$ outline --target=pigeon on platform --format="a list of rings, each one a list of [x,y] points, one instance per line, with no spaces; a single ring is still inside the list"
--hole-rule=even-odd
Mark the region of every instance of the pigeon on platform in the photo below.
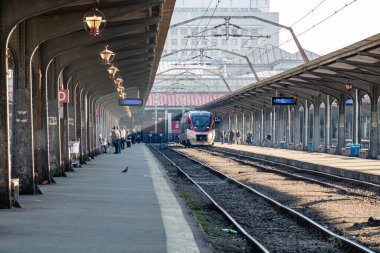
[[[123,170],[122,169],[121,173],[125,173],[128,172],[128,166]]]

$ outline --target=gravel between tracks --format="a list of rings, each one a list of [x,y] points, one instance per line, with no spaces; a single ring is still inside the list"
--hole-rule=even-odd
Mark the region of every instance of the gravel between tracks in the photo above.
[[[335,252],[349,252],[337,245],[333,245],[328,239],[324,238],[317,233],[301,225],[293,219],[275,209],[266,201],[252,193],[224,179],[221,179],[212,174],[199,165],[186,159],[170,150],[163,150],[165,154],[188,173],[193,178],[228,212],[253,236],[266,246],[270,252]]]
[[[175,188],[181,198],[183,198],[189,208],[189,212],[197,219],[205,232],[208,240],[216,252],[227,253],[235,253],[254,252],[251,246],[242,235],[238,234],[225,233],[222,229],[227,228],[235,229],[227,219],[216,210],[210,200],[193,184],[185,177],[178,173],[177,169],[164,157],[153,149],[150,149],[153,153],[167,171],[168,175],[175,186]]]
[[[380,252],[380,227],[372,227],[367,224],[367,221],[370,216],[375,217],[380,215],[380,201],[368,198],[349,195],[342,193],[335,189],[323,187],[319,185],[255,169],[251,166],[244,165],[230,159],[212,155],[192,149],[180,149],[180,151],[191,157],[193,157],[211,167],[251,186],[259,191],[296,210],[302,213],[316,221],[328,227],[335,232],[360,243],[376,251]]]

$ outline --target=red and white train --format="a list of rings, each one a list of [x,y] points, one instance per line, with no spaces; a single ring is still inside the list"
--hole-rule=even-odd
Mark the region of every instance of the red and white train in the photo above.
[[[182,117],[180,123],[180,129],[179,140],[182,145],[188,146],[213,145],[215,136],[215,116],[211,112],[205,111],[187,111]]]

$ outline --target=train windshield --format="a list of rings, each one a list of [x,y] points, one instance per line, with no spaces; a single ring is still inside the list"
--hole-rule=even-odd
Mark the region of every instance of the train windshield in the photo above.
[[[204,131],[209,130],[211,121],[211,115],[192,115],[191,118],[193,126],[196,130],[200,131]]]

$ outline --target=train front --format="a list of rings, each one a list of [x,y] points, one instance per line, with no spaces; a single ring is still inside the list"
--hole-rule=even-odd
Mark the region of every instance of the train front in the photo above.
[[[188,139],[192,146],[193,145],[212,145],[215,137],[215,127],[214,116],[212,113],[208,112],[204,112],[200,111],[201,112],[194,112],[189,114],[191,129],[188,129]]]

